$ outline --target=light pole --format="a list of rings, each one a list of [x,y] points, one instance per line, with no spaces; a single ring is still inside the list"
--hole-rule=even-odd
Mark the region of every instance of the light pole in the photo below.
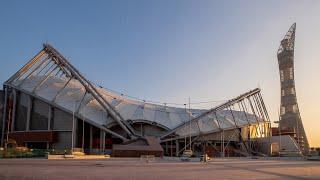
[[[73,152],[74,146],[74,122],[75,116],[74,118],[75,114],[76,103],[75,101],[73,110],[72,123],[72,139],[71,148],[71,152]]]
[[[11,110],[10,105],[9,107],[8,117],[7,126],[6,141],[5,146],[7,150],[8,147],[9,137],[9,133],[10,131],[9,132],[10,127],[10,123],[11,123],[10,119],[12,118],[11,113],[12,113]]]
[[[76,108],[76,104],[80,101],[74,101],[74,105],[72,117],[72,141],[71,145],[72,143],[71,148],[72,153],[74,149],[74,140],[75,142],[74,138],[75,139],[74,135],[75,137],[74,132],[75,118]]]
[[[190,152],[192,150],[191,147],[191,143],[192,145],[191,140],[191,124],[192,126],[191,121],[191,116],[190,111],[191,113],[190,108],[190,96],[188,100],[189,106],[189,114],[188,112],[189,116],[189,124],[190,122],[189,130],[189,134],[190,148]]]
[[[84,140],[85,126],[84,128],[85,122],[84,124],[85,120],[85,104],[83,107],[83,119],[82,123],[83,121],[82,126],[82,149],[84,153]]]
[[[187,147],[187,142],[186,144],[187,138],[186,134],[185,137],[185,150]],[[185,108],[185,112],[187,116],[188,115],[187,112],[186,104],[184,104]]]
[[[224,145],[225,141],[224,143],[224,136],[225,138],[224,133],[224,128],[222,131],[222,148],[223,152],[222,155],[224,159],[225,155],[225,149]]]

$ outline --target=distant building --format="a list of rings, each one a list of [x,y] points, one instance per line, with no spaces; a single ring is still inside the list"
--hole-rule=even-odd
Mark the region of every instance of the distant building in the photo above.
[[[281,96],[280,119],[279,125],[280,127],[280,131],[284,132],[287,134],[291,134],[296,141],[299,145],[300,149],[304,154],[308,154],[309,150],[309,146],[305,131],[302,122],[297,102],[296,91],[295,87],[294,74],[294,46],[295,38],[296,24],[294,23],[289,30],[282,41],[277,54],[279,66],[280,73],[281,91]]]

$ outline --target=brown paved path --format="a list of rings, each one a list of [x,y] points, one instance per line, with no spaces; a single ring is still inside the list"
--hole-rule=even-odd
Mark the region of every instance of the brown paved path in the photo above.
[[[161,160],[149,163],[142,162],[138,159],[122,159],[95,160],[57,160],[35,159],[5,159],[0,160],[0,180],[5,179],[23,179],[27,180],[36,179],[89,179],[107,179],[114,180],[127,179],[131,180],[146,179],[168,180],[171,179],[188,179],[186,180],[203,179],[311,179],[320,179],[320,161],[311,161],[259,160],[235,159],[215,160],[206,164],[197,162],[172,162]]]

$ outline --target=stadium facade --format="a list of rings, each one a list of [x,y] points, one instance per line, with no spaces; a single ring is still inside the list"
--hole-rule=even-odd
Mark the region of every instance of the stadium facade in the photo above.
[[[88,80],[54,48],[48,44],[44,44],[43,49],[17,72],[4,83],[2,130],[1,143],[2,147],[10,139],[15,140],[19,145],[31,148],[56,149],[82,148],[88,154],[105,153],[111,153],[116,156],[138,156],[142,154],[149,154],[173,156],[179,156],[186,150],[190,149],[197,155],[207,153],[212,156],[245,156],[262,153],[271,153],[262,148],[260,139],[270,138],[271,134],[269,117],[259,89],[255,89],[239,96],[211,109],[191,109],[184,107],[172,107],[165,104],[156,104],[130,98],[98,86]]]

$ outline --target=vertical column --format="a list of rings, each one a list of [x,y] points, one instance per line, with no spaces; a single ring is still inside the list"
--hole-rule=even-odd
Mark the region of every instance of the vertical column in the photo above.
[[[52,109],[51,105],[49,105],[48,116],[48,131],[52,130],[51,129],[51,125],[52,115]]]
[[[173,140],[171,138],[170,143],[170,155],[172,158],[173,152]]]
[[[168,142],[166,140],[165,145],[165,152],[168,153]]]
[[[100,132],[100,145],[101,153],[104,154],[105,146],[105,131],[101,129]]]
[[[5,95],[4,108],[3,115],[2,126],[2,130],[1,143],[1,147],[5,146],[4,145],[4,139],[5,125],[7,113],[7,103],[8,89],[5,85],[4,87]]]
[[[15,127],[13,126],[15,126],[16,112],[17,97],[17,93],[15,89],[13,91],[13,105],[12,118],[11,127],[11,131],[14,131]]]
[[[73,124],[74,122],[73,127],[73,139],[74,143],[73,148],[76,148],[77,147],[78,137],[79,136],[77,136],[79,131],[78,126],[78,118],[75,117],[74,121]]]
[[[99,131],[100,129],[99,143],[99,150],[101,154],[102,151],[102,134],[103,132],[100,128]]]
[[[177,158],[179,156],[178,152],[179,154],[179,140],[176,140],[176,154]]]
[[[93,129],[92,125],[88,124],[90,125],[90,129],[89,142],[89,148],[90,154],[92,152],[92,148],[93,136]]]
[[[27,118],[26,127],[26,131],[30,131],[30,123],[31,117],[32,103],[32,99],[28,94],[28,103]]]

